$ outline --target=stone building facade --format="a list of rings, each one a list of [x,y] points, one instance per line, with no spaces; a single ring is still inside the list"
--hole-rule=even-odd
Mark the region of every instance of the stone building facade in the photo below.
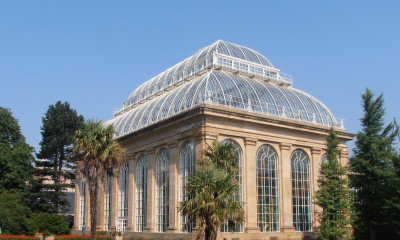
[[[345,132],[343,121],[338,120],[325,105],[307,93],[293,88],[291,77],[283,74],[264,57],[254,50],[220,40],[213,44],[200,50],[192,56],[143,84],[133,92],[124,105],[107,124],[112,124],[117,132],[116,139],[127,149],[127,162],[118,176],[108,176],[104,185],[99,186],[97,230],[122,230],[126,239],[194,239],[196,234],[196,225],[186,230],[181,229],[185,219],[177,210],[178,203],[188,197],[185,191],[185,184],[189,175],[194,169],[205,148],[214,141],[228,141],[234,144],[239,158],[239,189],[234,198],[244,202],[245,222],[234,231],[226,226],[222,227],[219,238],[236,239],[301,239],[314,236],[313,232],[318,226],[316,216],[318,209],[313,203],[321,161],[323,161],[326,148],[325,139],[331,126],[335,128],[341,148],[340,163],[347,164],[347,153],[346,141],[353,139],[354,135]],[[78,180],[76,185],[75,212],[75,232],[84,224],[89,225],[89,195],[84,182]]]

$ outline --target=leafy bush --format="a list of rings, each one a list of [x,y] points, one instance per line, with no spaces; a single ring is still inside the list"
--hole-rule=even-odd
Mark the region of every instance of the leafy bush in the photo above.
[[[39,237],[28,236],[22,235],[0,235],[0,240],[39,240]]]
[[[34,234],[38,232],[40,233],[44,233],[44,235],[48,235],[52,234],[57,235],[68,234],[70,230],[69,225],[65,218],[63,216],[55,214],[43,213],[33,213],[27,222],[27,227],[30,234]]]
[[[22,194],[18,193],[12,193],[4,191],[0,195],[0,227],[3,234],[12,234],[16,235],[21,234],[26,234],[27,232],[26,225],[27,219],[30,213],[29,209],[26,205],[23,199]],[[5,236],[11,236],[9,235],[2,235]]]
[[[55,240],[90,240],[91,238],[91,236],[89,235],[60,235],[55,237]],[[111,236],[103,235],[97,235],[96,238],[96,240],[112,240],[112,238]]]

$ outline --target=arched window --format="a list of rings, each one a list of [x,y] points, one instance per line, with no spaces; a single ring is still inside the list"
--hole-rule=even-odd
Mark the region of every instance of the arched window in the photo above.
[[[136,170],[136,231],[143,231],[146,224],[146,217],[147,209],[146,205],[147,201],[147,160],[145,156],[146,155],[141,155],[138,160]]]
[[[278,154],[272,146],[268,145],[262,145],[257,152],[257,216],[258,225],[262,232],[275,232],[280,230],[280,226],[279,205],[279,179],[278,158]]]
[[[106,175],[104,193],[104,230],[108,230],[111,225],[111,216],[112,196],[112,175],[111,173],[107,173]]]
[[[237,201],[242,202],[243,200],[243,153],[241,148],[239,144],[235,141],[231,139],[226,139],[221,142],[223,143],[231,143],[234,147],[235,153],[238,158],[238,166],[239,170],[237,174],[234,175],[235,179],[237,180],[238,184],[236,192],[234,196],[234,200]],[[224,232],[243,232],[243,224],[235,224],[237,225],[233,228],[231,227],[226,223],[222,225],[221,231]]]
[[[85,224],[85,219],[86,201],[85,203],[86,197],[86,185],[84,181],[81,181],[80,188],[80,201],[79,224],[79,228],[81,231],[83,225]]]
[[[120,170],[119,185],[119,201],[118,222],[118,231],[125,231],[128,214],[128,195],[129,171],[129,167],[128,163],[125,163],[123,167],[122,166]]]
[[[194,147],[193,143],[188,141],[189,142],[185,142],[180,152],[180,166],[179,170],[180,178],[180,201],[184,201],[193,198],[193,196],[188,195],[186,189],[186,185],[190,174],[194,172],[195,166],[195,154]],[[186,222],[189,219],[185,216],[181,215],[180,228],[181,232],[192,232],[195,223],[194,222],[184,230],[183,231],[183,226]]]
[[[312,231],[311,205],[311,198],[310,175],[310,161],[309,157],[306,152],[300,149],[296,149],[292,154],[291,159],[292,190],[293,214],[293,223],[295,227],[296,231]]]
[[[169,222],[169,153],[167,149],[164,148],[160,150],[157,156],[156,173],[156,232],[166,232]]]

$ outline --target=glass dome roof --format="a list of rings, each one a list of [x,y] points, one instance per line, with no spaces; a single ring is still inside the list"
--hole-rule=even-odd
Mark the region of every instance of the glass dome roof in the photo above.
[[[242,74],[237,74],[227,71],[211,69],[208,72],[169,91],[161,95],[146,101],[139,105],[121,114],[117,115],[106,123],[114,125],[118,137],[131,133],[155,123],[179,114],[202,104],[207,104],[214,105],[255,113],[286,119],[326,126],[333,126],[337,128],[343,128],[343,122],[339,123],[329,109],[322,103],[312,96],[302,91],[289,87],[268,82],[260,81]],[[213,44],[217,49],[219,42]]]
[[[231,57],[233,59],[239,59],[245,62],[252,63],[261,67],[277,71],[268,59],[259,53],[249,48],[224,41],[218,39],[218,41],[209,46],[203,48],[190,57],[179,63],[142,84],[135,90],[132,93],[124,103],[124,108],[128,107],[157,94],[165,88],[177,83],[194,74],[198,67],[202,68],[210,65],[215,54],[219,54],[223,56]]]

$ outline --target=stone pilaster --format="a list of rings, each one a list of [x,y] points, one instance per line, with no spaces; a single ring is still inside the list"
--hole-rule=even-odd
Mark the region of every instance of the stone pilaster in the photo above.
[[[116,230],[118,214],[118,203],[119,183],[119,174],[113,174],[112,176],[112,180],[111,203],[111,221],[109,230],[114,231]]]
[[[260,232],[260,229],[257,224],[257,182],[256,175],[257,171],[256,160],[256,154],[257,148],[256,150],[257,139],[245,138],[245,144],[246,158],[244,162],[244,169],[246,169],[245,173],[246,181],[246,197],[247,201],[245,204],[245,232],[250,233]]]
[[[96,231],[100,231],[104,230],[104,183],[100,182],[98,185],[98,189],[97,204],[97,222]]]
[[[147,221],[146,225],[144,229],[145,232],[154,232],[155,230],[155,193],[156,195],[155,188],[155,181],[156,163],[155,154],[155,150],[154,148],[147,151],[148,163],[147,189]]]
[[[280,171],[281,181],[281,207],[282,205],[281,212],[281,232],[294,232],[295,230],[293,223],[292,197],[291,178],[291,161],[290,163],[291,144],[280,144],[281,157],[280,159],[281,173]]]
[[[177,209],[178,205],[178,175],[177,168],[179,159],[178,146],[177,142],[173,142],[168,145],[169,154],[170,158],[169,169],[169,225],[167,229],[167,232],[179,232],[178,221],[178,213]]]
[[[86,230],[87,232],[91,231],[91,220],[90,222],[91,217],[90,210],[90,196],[89,185],[86,181],[85,188],[85,200],[84,198],[85,204],[85,219],[84,221],[86,226]]]
[[[80,207],[80,186],[81,180],[77,180],[75,184],[75,201],[74,218],[74,223],[73,230],[74,232],[79,230],[79,225]]]
[[[129,168],[129,175],[128,180],[129,178],[128,191],[128,215],[127,222],[126,231],[131,232],[135,230],[135,201],[136,197],[135,194],[136,184],[135,171],[136,173],[135,155],[132,153],[128,153],[127,160],[128,158]]]
[[[313,186],[312,193],[312,199],[314,199],[315,194],[318,190],[319,188],[318,184],[319,172],[321,165],[322,155],[322,150],[321,148],[313,147],[311,150],[312,157],[311,166],[313,173],[312,185],[310,186]],[[317,230],[316,229],[319,225],[317,219],[317,212],[321,212],[322,209],[317,205],[316,204],[312,204],[312,208],[313,214],[312,213],[313,221],[313,230]]]

